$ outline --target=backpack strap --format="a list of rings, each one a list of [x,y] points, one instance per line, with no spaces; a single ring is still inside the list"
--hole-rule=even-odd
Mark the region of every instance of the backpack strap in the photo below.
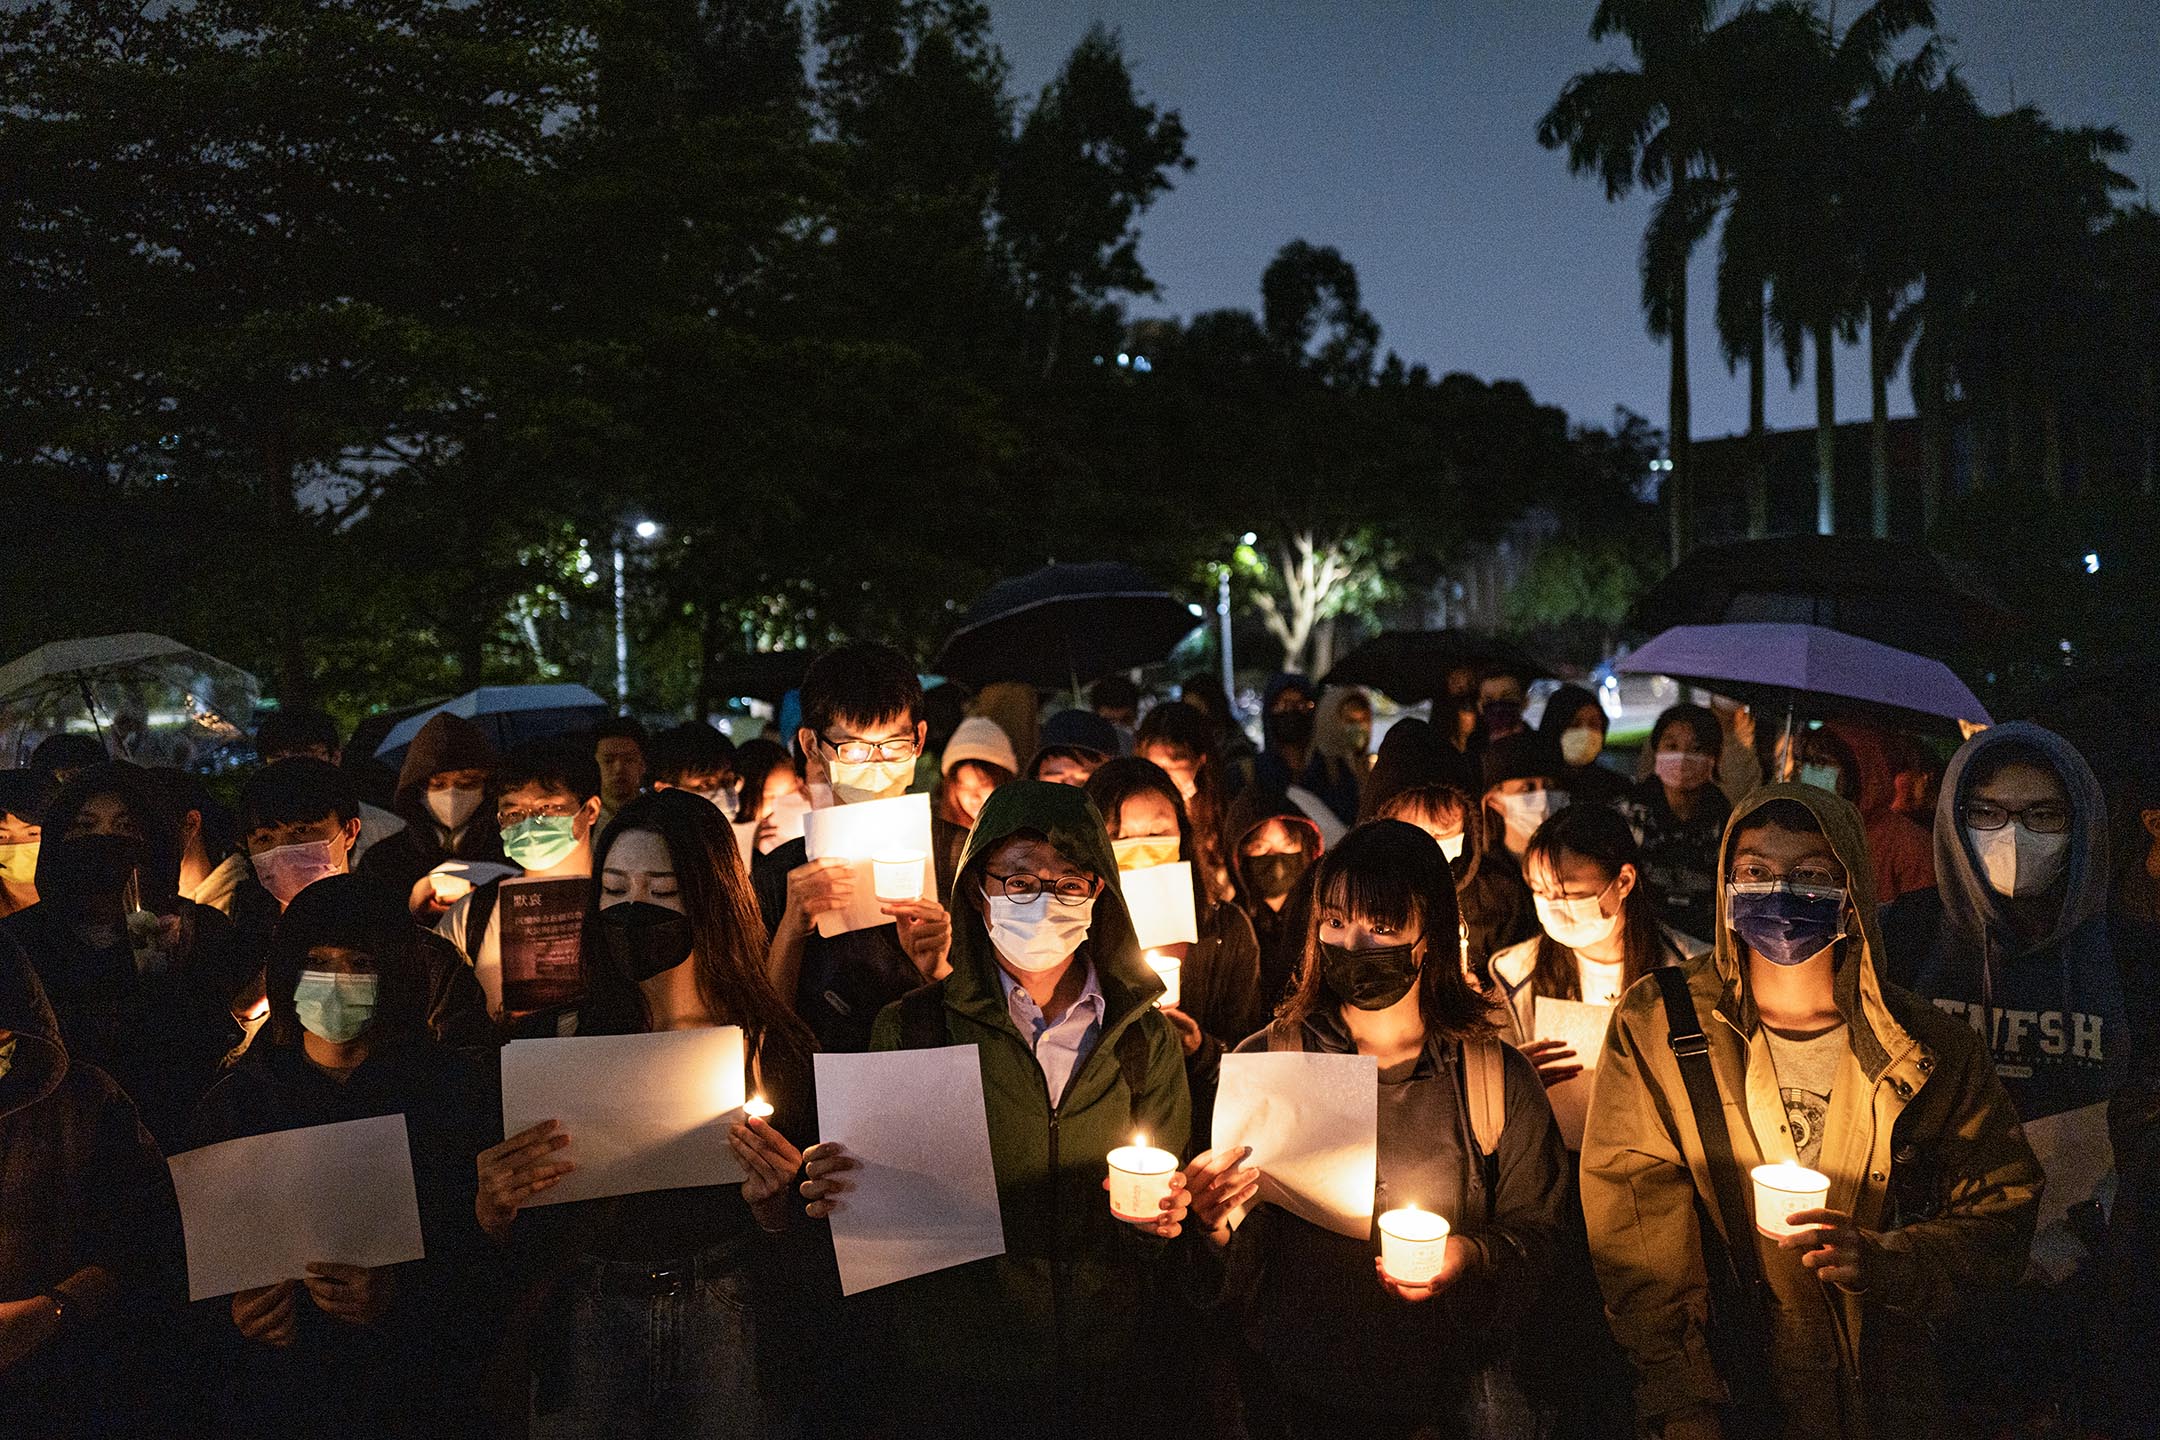
[[[1150,1059],[1148,1038],[1141,1023],[1134,1021],[1121,1031],[1116,1042],[1115,1051],[1121,1075],[1128,1091],[1129,1118],[1137,1129],[1139,1099],[1147,1084]]]
[[[499,903],[501,883],[499,877],[475,888],[469,899],[464,922],[462,940],[465,956],[469,963],[477,965],[488,925],[495,915]]]
[[[1465,1098],[1472,1128],[1481,1157],[1492,1157],[1497,1153],[1504,1129],[1505,1115],[1504,1055],[1501,1042],[1495,1037],[1488,1036],[1462,1045]]]
[[[928,1049],[942,1047],[949,1038],[944,1011],[942,982],[934,982],[908,992],[899,1001],[899,1044],[902,1049]]]

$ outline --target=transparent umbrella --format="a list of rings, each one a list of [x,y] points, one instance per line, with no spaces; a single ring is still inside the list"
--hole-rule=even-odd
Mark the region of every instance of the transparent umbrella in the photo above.
[[[243,738],[261,694],[256,677],[236,666],[164,636],[134,633],[50,642],[0,668],[0,753],[17,766],[47,736],[70,731],[96,734],[112,753],[147,763],[189,767],[218,748]]]

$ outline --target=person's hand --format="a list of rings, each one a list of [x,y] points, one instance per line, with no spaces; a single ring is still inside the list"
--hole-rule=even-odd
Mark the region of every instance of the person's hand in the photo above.
[[[457,898],[454,894],[446,898],[444,890],[452,887],[452,877],[432,874],[424,875],[413,885],[408,897],[408,910],[418,922],[429,925],[449,910]]]
[[[761,1227],[773,1233],[785,1229],[788,1206],[787,1190],[803,1164],[803,1154],[779,1131],[762,1118],[752,1116],[730,1129],[729,1144],[747,1173],[740,1191]]]
[[[1544,1086],[1549,1089],[1581,1075],[1585,1067],[1577,1062],[1578,1054],[1563,1041],[1555,1039],[1536,1040],[1520,1048],[1520,1052],[1533,1063]]]
[[[933,899],[885,902],[880,905],[881,912],[894,918],[900,943],[912,962],[927,980],[936,980],[945,969],[952,936],[951,917],[944,907]]]
[[[1813,1227],[1779,1239],[1780,1250],[1801,1252],[1801,1263],[1820,1277],[1849,1290],[1858,1291],[1865,1288],[1860,1233],[1851,1216],[1841,1211],[1825,1208],[1795,1212],[1788,1217],[1788,1223]]]
[[[1666,1421],[1660,1433],[1664,1440],[1722,1440],[1722,1428],[1715,1409],[1703,1408],[1677,1413]]]
[[[316,1307],[336,1319],[355,1325],[369,1324],[379,1319],[388,1307],[394,1288],[394,1272],[388,1267],[371,1268],[312,1261],[306,1267],[305,1286]]]
[[[1159,1011],[1171,1024],[1178,1035],[1184,1054],[1190,1056],[1200,1051],[1205,1038],[1199,1024],[1177,1007],[1163,1006]]]
[[[828,858],[809,862],[790,871],[787,877],[784,922],[791,916],[796,929],[807,932],[821,915],[843,911],[853,898],[855,883],[854,869],[847,861]]]
[[[571,1140],[559,1127],[559,1122],[552,1119],[531,1126],[477,1156],[478,1186],[475,1205],[478,1222],[485,1233],[499,1240],[505,1237],[520,1208],[576,1168],[574,1162],[554,1158]]]
[[[1379,1257],[1374,1258],[1375,1272],[1384,1288],[1406,1303],[1423,1303],[1444,1292],[1460,1279],[1467,1269],[1471,1256],[1470,1242],[1452,1233],[1445,1238],[1442,1263],[1439,1270],[1427,1284],[1419,1286],[1401,1284],[1389,1278]]]
[[[1159,1217],[1152,1221],[1122,1221],[1166,1239],[1175,1239],[1180,1233],[1190,1208],[1192,1197],[1187,1185],[1187,1177],[1183,1172],[1172,1175],[1170,1192],[1159,1201]],[[1101,1185],[1107,1191],[1111,1185],[1107,1174]]]
[[[804,1156],[804,1169],[807,1177],[798,1189],[807,1202],[806,1212],[813,1219],[825,1219],[840,1207],[836,1200],[850,1188],[852,1182],[843,1177],[849,1172],[860,1168],[860,1162],[836,1142],[824,1142],[812,1147]]]
[[[236,1328],[248,1339],[278,1348],[289,1346],[294,1340],[299,1281],[285,1280],[269,1286],[237,1292],[231,1298],[231,1312]]]
[[[52,1300],[44,1295],[0,1304],[0,1372],[5,1372],[32,1355],[48,1342],[57,1329],[58,1317]]]
[[[1206,1151],[1187,1165],[1184,1177],[1192,1197],[1192,1216],[1216,1246],[1226,1245],[1245,1215],[1259,1185],[1259,1171],[1245,1168],[1243,1162],[1251,1157],[1251,1146]]]

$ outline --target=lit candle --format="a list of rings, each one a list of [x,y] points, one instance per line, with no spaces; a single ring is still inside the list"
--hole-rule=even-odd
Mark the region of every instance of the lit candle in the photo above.
[[[924,892],[925,855],[918,851],[891,851],[878,854],[873,859],[874,894],[878,900],[890,902],[900,902],[920,899]]]
[[[1155,1003],[1162,1007],[1174,1007],[1178,1005],[1180,996],[1181,961],[1157,951],[1145,951],[1144,960],[1165,986],[1165,994]]]
[[[1382,1271],[1395,1284],[1412,1287],[1428,1286],[1442,1269],[1450,1226],[1444,1216],[1422,1210],[1414,1204],[1384,1213],[1378,1221],[1382,1239]]]
[[[1138,1224],[1153,1225],[1162,1219],[1161,1201],[1170,1196],[1178,1159],[1170,1152],[1147,1146],[1145,1135],[1136,1135],[1133,1146],[1112,1149],[1108,1156],[1111,1208],[1116,1218]]]
[[[1787,1218],[1791,1214],[1825,1207],[1830,1183],[1828,1177],[1818,1171],[1795,1164],[1782,1162],[1754,1167],[1751,1173],[1754,1191],[1756,1225],[1764,1235],[1775,1238],[1802,1233],[1817,1227],[1791,1224]]]
[[[474,887],[469,880],[460,875],[437,872],[428,877],[438,903],[447,905],[452,904],[470,894]]]
[[[760,1095],[749,1098],[744,1107],[746,1117],[762,1119],[769,1121],[774,1112],[773,1106]]]

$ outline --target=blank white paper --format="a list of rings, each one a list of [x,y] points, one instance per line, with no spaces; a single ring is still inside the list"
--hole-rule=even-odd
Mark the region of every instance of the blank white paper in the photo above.
[[[968,1045],[863,1054],[819,1054],[814,1057],[822,1138],[841,1144],[860,1163],[830,1220],[844,1293],[849,1295],[1006,1252],[982,1087],[978,1046]]]
[[[1177,862],[1121,873],[1118,882],[1140,944],[1144,950],[1198,941],[1197,920],[1194,906],[1192,868],[1189,862]]]
[[[1214,1115],[1213,1141],[1216,1151],[1249,1145],[1253,1152],[1246,1165],[1261,1172],[1257,1197],[1323,1227],[1360,1240],[1370,1236],[1376,1183],[1378,1064],[1371,1055],[1274,1052],[1224,1055]]]
[[[826,938],[894,923],[876,896],[872,860],[879,854],[913,851],[924,855],[925,874],[922,896],[934,902],[938,895],[931,837],[931,818],[928,794],[916,793],[888,799],[814,809],[803,818],[806,853],[809,860],[836,859],[851,862],[855,881],[853,897],[846,909],[818,916],[819,933]]]
[[[304,1277],[309,1263],[333,1263],[375,1268],[423,1258],[424,1250],[406,1122],[400,1114],[302,1128],[222,1142],[171,1157],[168,1163],[181,1209],[191,1302]]]
[[[555,1186],[526,1203],[536,1206],[659,1190],[740,1183],[746,1176],[727,1140],[731,1127],[741,1121],[746,1094],[744,1036],[739,1026],[722,1026],[660,1033],[511,1041],[501,1052],[504,1134],[510,1136],[542,1121],[556,1118],[571,1141],[558,1155],[578,1166]]]
[[[1584,1065],[1584,1073],[1545,1092],[1568,1148],[1579,1152],[1598,1065],[1615,1006],[1538,995],[1534,1001],[1534,1038],[1560,1040],[1576,1052],[1576,1062]]]

